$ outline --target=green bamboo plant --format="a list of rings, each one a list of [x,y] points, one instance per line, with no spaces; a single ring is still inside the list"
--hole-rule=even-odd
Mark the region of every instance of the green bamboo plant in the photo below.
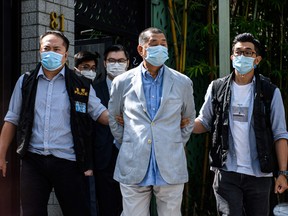
[[[198,84],[197,80],[207,80],[207,86],[201,86],[201,93],[205,93],[209,82],[218,77],[219,71],[219,59],[218,55],[219,51],[218,24],[218,1],[212,0],[168,0],[167,7],[170,17],[170,23],[175,61],[175,68],[181,72],[186,74],[193,80],[197,90]],[[263,59],[259,67],[262,74],[268,76],[281,90],[287,118],[288,114],[288,75],[287,71],[288,67],[288,13],[287,0],[235,0],[230,2],[230,34],[231,41],[238,33],[250,32],[264,44],[263,51]],[[183,200],[183,216],[194,215],[217,215],[211,194],[211,180],[208,170],[208,156],[209,142],[208,135],[204,135],[204,143],[202,171],[202,186],[196,189],[201,196],[194,199],[190,199],[197,194],[191,194],[192,187],[188,184],[186,185]],[[194,181],[194,173],[190,175]],[[195,106],[202,106],[201,103]]]

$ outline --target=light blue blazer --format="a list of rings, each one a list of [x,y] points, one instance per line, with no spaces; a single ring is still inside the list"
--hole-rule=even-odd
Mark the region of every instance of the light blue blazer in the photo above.
[[[125,184],[137,184],[141,182],[147,172],[151,151],[151,143],[154,142],[154,146],[156,159],[161,175],[166,182],[170,184],[180,184],[188,181],[187,161],[184,148],[191,134],[194,122],[196,112],[195,111],[192,82],[188,77],[172,69],[165,66],[163,76],[163,87],[161,103],[157,113],[153,119],[150,118],[147,109],[146,101],[142,84],[141,65],[118,76],[112,81],[111,96],[108,107],[109,111],[109,123],[112,133],[115,138],[121,145],[114,173],[114,179]],[[189,117],[190,121],[189,125],[182,129],[180,127],[181,117],[185,118]],[[123,113],[124,127],[117,123],[115,116]]]

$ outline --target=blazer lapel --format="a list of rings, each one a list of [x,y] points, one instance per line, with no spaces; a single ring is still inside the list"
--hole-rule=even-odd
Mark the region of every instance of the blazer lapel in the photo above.
[[[174,82],[172,75],[169,70],[165,65],[164,67],[163,78],[162,95],[161,99],[160,106],[155,116],[155,120],[165,105],[166,102],[169,98],[170,93],[172,86]]]
[[[142,84],[142,78],[141,65],[137,68],[135,69],[134,76],[131,81],[134,88],[134,90],[138,99],[141,104],[143,108],[143,110],[149,117],[150,118],[149,114],[147,110],[147,105],[145,96]]]

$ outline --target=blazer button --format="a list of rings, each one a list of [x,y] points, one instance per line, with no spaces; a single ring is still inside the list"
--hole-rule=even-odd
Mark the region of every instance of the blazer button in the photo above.
[[[148,144],[151,144],[152,142],[152,140],[150,139],[148,139]]]

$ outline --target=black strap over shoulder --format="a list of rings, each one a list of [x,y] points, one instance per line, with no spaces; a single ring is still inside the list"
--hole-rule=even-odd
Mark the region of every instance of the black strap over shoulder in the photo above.
[[[228,152],[229,147],[228,142],[229,121],[225,121],[225,119],[228,119],[228,113],[231,95],[229,89],[230,89],[229,84],[232,78],[232,74],[227,76],[216,80],[212,82],[212,105],[214,114],[212,121],[213,121],[212,128],[212,144],[209,157],[210,162],[211,166],[218,167],[223,167],[225,163]]]
[[[271,125],[270,117],[271,109],[271,104],[276,86],[271,83],[270,79],[260,74],[255,74],[256,80],[256,92],[255,96],[253,113],[255,126],[254,129],[255,133],[258,156],[260,164],[261,171],[265,173],[269,173],[275,171],[277,168],[276,156],[273,137],[273,133]]]
[[[71,117],[70,120],[72,135],[73,135],[74,147],[76,154],[76,158],[79,163],[81,170],[85,171],[89,169],[93,169],[93,160],[92,156],[93,152],[92,145],[92,120],[88,112],[89,93],[90,91],[91,81],[84,77],[76,75],[76,73],[67,67],[65,69],[65,80],[67,92],[68,93],[71,107],[70,112]]]
[[[28,147],[30,140],[33,125],[35,100],[37,88],[37,73],[39,69],[41,66],[40,62],[36,67],[36,69],[26,73],[23,78],[22,86],[21,90],[22,94],[22,100],[20,116],[19,123],[17,129],[17,145],[18,143],[17,153],[19,153],[21,157],[23,157]]]
[[[271,109],[271,102],[273,98],[274,92],[276,88],[276,84],[275,86],[271,81],[270,78],[266,77],[261,74],[259,74],[260,84],[258,87],[259,88],[257,92],[259,94],[260,91],[260,100],[264,103],[264,107],[263,114],[265,114],[266,118],[266,122],[267,126],[271,127],[270,117]]]

